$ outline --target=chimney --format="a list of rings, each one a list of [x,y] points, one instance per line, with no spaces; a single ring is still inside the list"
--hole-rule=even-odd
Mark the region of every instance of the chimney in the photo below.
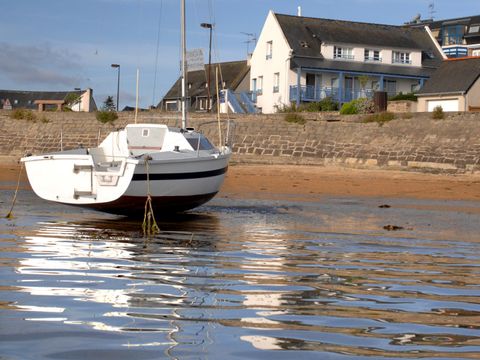
[[[298,6],[297,9],[297,16],[300,17],[302,16],[301,7],[302,6]]]

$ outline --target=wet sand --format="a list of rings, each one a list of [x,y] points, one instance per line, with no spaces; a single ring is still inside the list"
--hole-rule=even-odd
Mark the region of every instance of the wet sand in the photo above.
[[[480,176],[468,175],[440,175],[394,171],[366,170],[327,167],[305,166],[249,165],[236,165],[230,167],[226,181],[222,192],[230,193],[237,196],[243,193],[256,193],[262,197],[272,194],[285,194],[306,196],[317,195],[348,196],[360,197],[365,196],[374,197],[409,198],[435,200],[480,200]]]
[[[232,197],[242,197],[248,194],[249,198],[277,198],[283,195],[296,195],[300,200],[308,201],[319,196],[377,197],[422,199],[435,200],[467,200],[476,201],[480,200],[480,175],[440,175],[395,171],[365,170],[329,167],[306,166],[250,165],[230,165],[225,183],[219,196]],[[0,165],[0,188],[7,189],[15,187],[19,170],[19,165],[13,164]],[[28,188],[28,182],[23,172],[21,179],[21,188]]]

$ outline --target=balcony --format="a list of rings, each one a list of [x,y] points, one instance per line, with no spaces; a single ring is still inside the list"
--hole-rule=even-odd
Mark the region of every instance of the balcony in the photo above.
[[[355,59],[354,55],[350,54],[334,54],[334,59],[339,60],[355,60]]]
[[[326,87],[304,86],[300,86],[300,102],[316,102],[328,97],[329,97],[336,101],[341,103],[348,102],[355,99],[362,98],[368,98],[373,99],[375,90],[371,89],[358,89],[344,88],[341,95],[338,87]],[[299,89],[297,86],[290,86],[290,101],[294,102],[297,100],[297,96]],[[396,94],[389,94],[389,96]]]

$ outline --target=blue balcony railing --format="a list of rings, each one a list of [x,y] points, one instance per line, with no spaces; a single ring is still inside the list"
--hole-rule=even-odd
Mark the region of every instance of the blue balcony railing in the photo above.
[[[338,87],[326,87],[304,86],[300,86],[300,90],[297,86],[290,86],[290,101],[297,101],[297,95],[299,90],[300,92],[300,102],[314,102],[319,101],[325,98],[329,97],[338,102],[348,102],[355,99],[362,98],[373,98],[375,90],[371,89],[358,89],[344,88],[341,93]]]

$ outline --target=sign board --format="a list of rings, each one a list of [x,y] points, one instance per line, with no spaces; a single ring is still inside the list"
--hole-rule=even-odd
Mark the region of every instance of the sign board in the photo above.
[[[204,69],[204,58],[203,49],[199,48],[191,50],[190,50],[186,52],[187,71],[191,71],[202,70]]]

